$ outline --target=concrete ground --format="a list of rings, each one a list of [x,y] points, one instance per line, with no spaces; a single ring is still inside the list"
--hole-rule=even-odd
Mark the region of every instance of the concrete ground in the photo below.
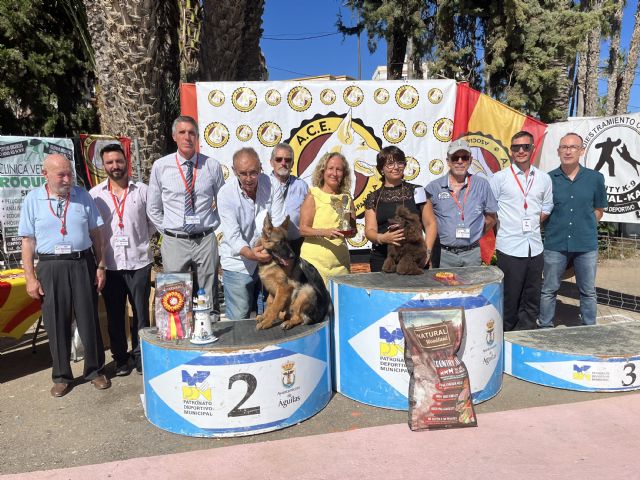
[[[638,444],[637,429],[640,425],[636,414],[640,395],[632,393],[581,393],[538,386],[504,375],[502,391],[494,398],[475,407],[479,417],[479,428],[445,432],[411,433],[406,425],[408,413],[370,407],[335,394],[328,406],[311,419],[283,430],[247,437],[209,439],[186,437],[159,430],[146,420],[140,399],[143,378],[134,372],[127,377],[115,377],[111,389],[99,392],[88,383],[79,384],[65,397],[56,400],[50,396],[50,356],[45,334],[40,332],[36,352],[32,354],[29,334],[19,341],[0,340],[0,474],[48,471],[33,477],[19,475],[13,478],[118,478],[135,474],[140,477],[173,478],[180,473],[187,475],[194,464],[193,478],[223,474],[237,478],[301,478],[356,477],[370,471],[370,476],[407,476],[411,470],[406,451],[419,457],[419,466],[430,462],[434,473],[440,472],[443,479],[453,476],[452,462],[459,465],[463,473],[473,473],[473,458],[482,468],[468,478],[490,478],[489,472],[524,478],[639,478],[635,475],[627,476],[619,468],[626,453],[635,458],[635,450],[626,452]],[[311,455],[312,462],[324,460],[325,468],[299,463],[303,444],[312,450],[336,443],[345,450],[328,457]],[[256,466],[242,467],[245,458],[260,458],[264,451],[277,458],[277,446],[285,450],[295,469],[288,468],[283,457],[276,471],[256,460]],[[577,316],[577,309],[568,297],[563,297],[557,313],[564,323],[572,324]],[[55,469],[102,464],[106,462],[117,462],[91,469],[50,472]],[[452,460],[444,463],[438,444],[448,446]],[[343,461],[344,475],[329,472]],[[74,375],[81,377],[82,363],[74,364]],[[571,448],[565,452],[558,450],[564,438]],[[218,460],[199,466],[198,457]],[[162,455],[164,459],[132,460]],[[208,451],[175,457],[171,454]],[[457,438],[461,448],[450,450]],[[112,377],[114,366],[112,362],[107,370]],[[234,465],[228,465],[228,458],[237,459]],[[504,454],[511,446],[514,455]],[[582,404],[588,400],[600,400],[595,403]],[[352,449],[353,458],[344,454]],[[532,441],[524,444],[527,434]],[[619,271],[612,283],[620,279]],[[409,463],[399,465],[400,458]]]

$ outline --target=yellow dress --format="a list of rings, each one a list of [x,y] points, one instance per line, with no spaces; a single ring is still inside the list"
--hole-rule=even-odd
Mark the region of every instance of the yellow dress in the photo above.
[[[350,265],[349,252],[345,238],[330,239],[323,237],[306,237],[301,248],[301,257],[314,265],[327,285],[328,277],[348,274]],[[312,227],[320,229],[337,228],[339,221],[339,214],[332,205],[332,198],[339,203],[345,195],[349,198],[349,208],[351,208],[352,198],[347,194],[334,195],[324,192],[319,187],[313,187],[309,190],[315,200],[315,212]]]

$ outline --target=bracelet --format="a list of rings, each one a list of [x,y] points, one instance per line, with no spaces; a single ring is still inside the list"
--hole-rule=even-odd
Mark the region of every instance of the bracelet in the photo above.
[[[97,269],[100,270],[105,270],[108,268],[105,266],[99,266],[101,265],[97,266]]]

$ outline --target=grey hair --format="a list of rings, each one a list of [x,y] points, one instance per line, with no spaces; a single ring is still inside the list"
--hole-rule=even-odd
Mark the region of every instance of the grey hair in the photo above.
[[[182,115],[180,115],[173,121],[172,126],[172,135],[176,135],[177,125],[179,123],[188,123],[195,127],[196,133],[196,135],[200,136],[199,135],[198,125],[194,118],[190,116]]]
[[[278,150],[287,150],[293,159],[294,153],[293,149],[289,144],[285,143],[278,143],[273,149],[271,153],[270,161],[273,161],[275,157]]]
[[[232,160],[233,166],[235,169],[237,159],[242,156],[246,155],[256,160],[259,166],[261,167],[261,164],[259,156],[255,149],[251,147],[245,147],[236,151],[233,155]]]

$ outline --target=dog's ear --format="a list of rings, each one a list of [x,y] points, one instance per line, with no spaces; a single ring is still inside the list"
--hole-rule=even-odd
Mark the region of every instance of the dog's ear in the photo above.
[[[264,221],[263,228],[263,234],[267,234],[268,235],[272,231],[273,227],[270,215],[271,214],[267,213]]]
[[[290,220],[290,218],[288,214],[285,219],[279,227],[287,231],[288,231]]]

